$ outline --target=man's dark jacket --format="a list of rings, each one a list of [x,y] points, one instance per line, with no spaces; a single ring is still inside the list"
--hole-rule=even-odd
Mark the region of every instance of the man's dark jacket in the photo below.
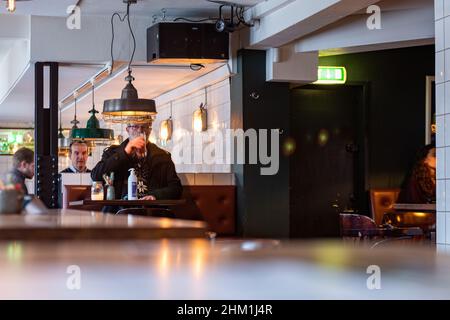
[[[26,178],[24,174],[18,170],[16,169],[12,169],[10,172],[11,182],[15,184],[20,184],[21,187],[25,195],[28,195],[28,190],[26,186],[25,181]]]
[[[147,146],[147,154],[146,161],[149,161],[150,175],[149,181],[150,189],[146,194],[155,196],[157,200],[176,199],[180,199],[182,192],[182,186],[180,180],[177,175],[174,164],[169,153],[161,149],[151,142]],[[116,199],[120,199],[127,194],[127,184],[129,173],[128,169],[133,168],[133,158],[125,153],[125,148],[129,141],[128,139],[118,146],[112,146],[108,148],[103,152],[102,159],[92,170],[91,177],[93,181],[103,181],[103,174],[111,175],[109,174],[114,171],[114,183]]]

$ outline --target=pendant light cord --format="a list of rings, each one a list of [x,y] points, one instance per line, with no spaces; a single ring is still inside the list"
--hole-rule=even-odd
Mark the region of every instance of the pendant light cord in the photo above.
[[[61,107],[59,107],[59,119],[60,127],[59,125],[60,133],[62,133],[62,114]]]
[[[113,70],[114,64],[114,56],[113,52],[115,35],[114,24],[114,17],[117,16],[121,22],[124,22],[126,18],[129,30],[133,40],[133,49],[128,65],[128,72],[130,76],[131,74],[131,65],[134,58],[135,53],[136,49],[136,41],[134,33],[131,26],[130,17],[130,2],[128,2],[127,5],[127,10],[126,14],[122,17],[119,13],[115,12],[111,17],[112,41],[111,39],[111,61],[112,65],[111,67]]]
[[[136,41],[134,33],[131,26],[130,19],[129,11],[130,7],[130,3],[128,3],[127,8],[127,20],[129,28],[133,41],[133,49],[131,57],[129,63],[128,67],[128,71],[131,75],[131,64],[134,58],[136,47]]]

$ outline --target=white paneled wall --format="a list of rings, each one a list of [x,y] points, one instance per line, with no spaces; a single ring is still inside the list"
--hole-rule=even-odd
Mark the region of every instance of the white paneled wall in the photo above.
[[[175,97],[172,102],[161,105],[157,105],[157,114],[150,139],[160,147],[172,153],[174,144],[173,140],[163,145],[158,137],[161,121],[166,119],[172,116],[174,131],[181,129],[188,133],[192,133],[192,119],[194,111],[199,108],[200,104],[205,102],[205,89],[200,89],[186,96],[177,98],[176,90],[171,94]],[[206,90],[208,131],[202,132],[203,140],[202,148],[213,142],[213,138],[209,134],[215,130],[224,130],[230,128],[230,87],[228,79],[207,87]],[[231,166],[228,164],[209,164],[201,163],[197,164],[175,163],[177,172],[180,173],[231,173]],[[93,149],[92,156],[89,157],[87,165],[91,170],[101,158],[105,146],[101,146]],[[118,125],[110,126],[102,124],[100,125],[114,129],[115,136],[122,134],[126,140],[127,136],[124,126]],[[62,170],[70,165],[70,158],[59,157],[59,169]],[[194,145],[192,140],[191,148],[194,153]],[[207,85],[199,82],[200,87]]]
[[[437,158],[437,204],[436,239],[438,244],[450,244],[450,0],[435,0],[435,35],[436,63],[435,77],[436,79],[436,119],[437,131],[436,136]]]
[[[200,104],[205,102],[205,89],[202,89],[206,86],[206,97],[207,103],[206,107],[208,114],[207,122],[208,126],[208,131],[202,133],[203,139],[203,144],[200,148],[205,148],[209,144],[213,142],[213,138],[209,135],[216,130],[224,130],[230,128],[230,87],[228,79],[219,82],[210,86],[200,79],[196,79],[196,84],[200,89],[187,95],[179,96],[178,90],[174,90],[169,94],[173,97],[172,104],[168,103],[157,105],[158,114],[154,123],[151,139],[154,142],[160,147],[172,153],[174,142],[170,140],[167,144],[162,145],[158,138],[160,125],[160,122],[172,116],[174,131],[182,128],[185,132],[192,133],[192,119],[194,111],[199,108]],[[186,175],[179,175],[185,184],[229,184],[228,175],[219,175],[222,173],[231,173],[231,166],[228,164],[207,164],[203,163],[195,164],[176,163],[176,168],[178,173],[186,173]],[[87,167],[91,170],[101,158],[105,146],[98,146],[93,149],[92,154],[88,159]],[[0,156],[0,178],[4,178],[12,166],[12,156]],[[117,125],[111,126],[101,123],[102,126],[114,129],[115,135],[122,134],[126,140],[127,134],[125,130],[125,126]],[[71,163],[69,157],[59,157],[59,171],[68,167]],[[31,180],[26,182],[30,192],[34,190],[34,181]],[[213,175],[190,175],[190,173],[210,173]],[[193,151],[193,148],[193,142],[191,146]]]
[[[228,79],[227,79],[204,89],[201,89],[187,96],[180,98],[175,98],[173,101],[157,107],[158,114],[153,125],[152,139],[162,148],[172,153],[175,138],[163,145],[158,138],[161,121],[165,120],[172,116],[174,132],[182,130],[186,133],[192,133],[192,120],[194,111],[198,109],[201,103],[207,102],[207,120],[208,130],[202,133],[203,141],[201,148],[205,148],[208,144],[213,143],[213,138],[210,134],[216,130],[225,130],[230,128],[230,87]],[[207,164],[203,162],[198,164],[190,163],[179,163],[175,162],[177,172],[182,173],[227,173],[231,172],[231,168],[229,164]],[[199,151],[194,148],[194,143],[191,139],[191,144],[192,152]],[[184,143],[182,147],[186,147]],[[205,97],[205,91],[207,96]]]

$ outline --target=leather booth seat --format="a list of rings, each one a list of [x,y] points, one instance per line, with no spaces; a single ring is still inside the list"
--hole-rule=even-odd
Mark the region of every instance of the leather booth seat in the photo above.
[[[183,192],[182,199],[186,200],[186,204],[178,206],[171,207],[177,219],[200,220],[207,222],[209,226],[209,230],[215,232],[220,235],[235,235],[236,213],[236,205],[235,186],[231,185],[211,185],[203,186],[195,185],[193,186],[183,186]],[[63,208],[70,208],[69,203],[78,200],[90,199],[91,186],[87,185],[65,185],[63,195]],[[100,211],[102,206],[85,206],[82,210],[89,210]]]

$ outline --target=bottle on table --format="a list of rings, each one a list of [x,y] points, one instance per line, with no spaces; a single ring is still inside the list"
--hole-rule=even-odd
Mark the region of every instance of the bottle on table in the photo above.
[[[134,168],[130,168],[132,169],[129,169],[130,173],[128,180],[128,200],[137,200],[137,179]]]

